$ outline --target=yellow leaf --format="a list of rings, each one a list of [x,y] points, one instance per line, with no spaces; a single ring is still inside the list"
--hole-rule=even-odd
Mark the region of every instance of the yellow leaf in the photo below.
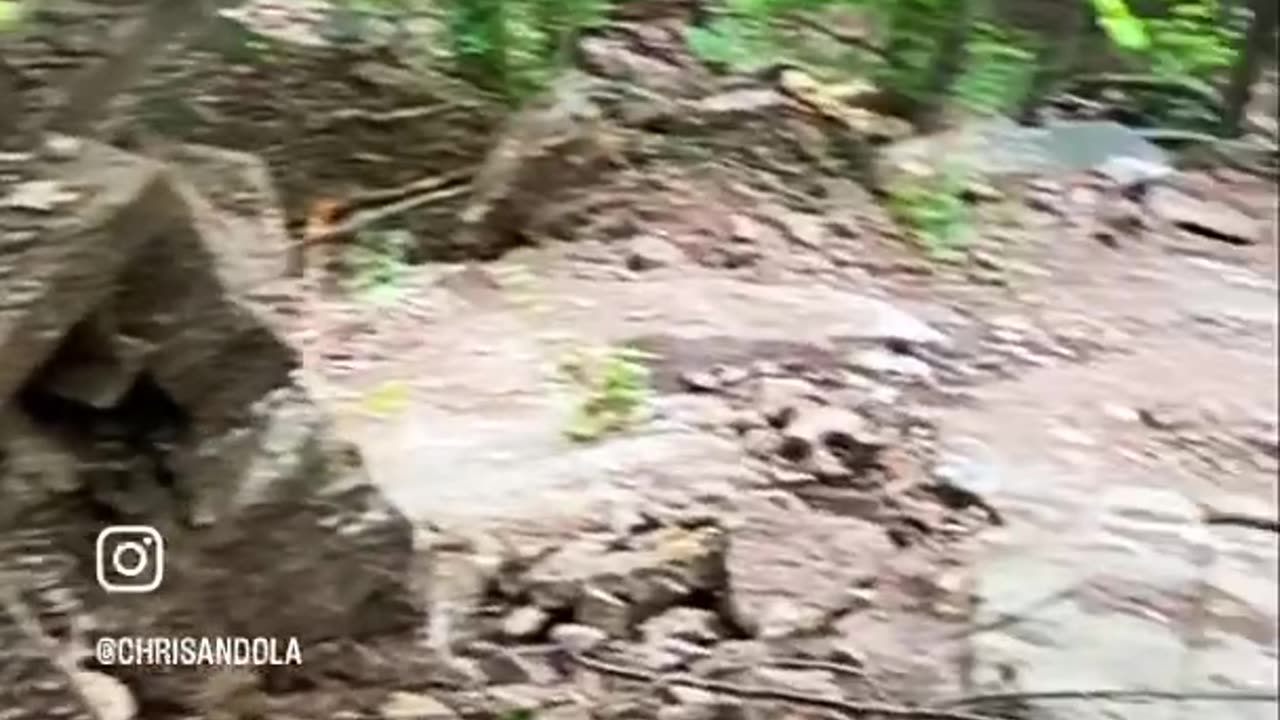
[[[359,399],[358,404],[360,411],[379,416],[390,416],[403,411],[409,404],[411,392],[408,384],[402,381],[394,380],[387,381],[368,391]]]

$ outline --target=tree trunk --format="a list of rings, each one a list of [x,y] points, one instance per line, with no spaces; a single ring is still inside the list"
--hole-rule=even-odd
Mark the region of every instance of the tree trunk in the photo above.
[[[940,130],[944,120],[951,89],[964,70],[968,46],[980,0],[955,0],[940,42],[929,68],[924,95],[925,103],[917,120],[918,125],[925,133]]]
[[[17,130],[22,113],[17,74],[1,57],[0,59],[0,145],[5,144]]]
[[[1019,117],[1025,122],[1033,119],[1037,110],[1044,101],[1052,96],[1060,82],[1069,75],[1079,56],[1082,43],[1091,30],[1091,15],[1083,0],[1066,3],[1062,33],[1056,37],[1046,36],[1041,50],[1037,55],[1037,66],[1030,90],[1020,108]]]
[[[1250,101],[1253,87],[1259,78],[1265,60],[1275,52],[1274,40],[1278,18],[1276,0],[1251,0],[1252,17],[1248,31],[1244,37],[1226,88],[1223,93],[1223,113],[1220,125],[1220,135],[1234,137],[1240,134],[1245,113]]]

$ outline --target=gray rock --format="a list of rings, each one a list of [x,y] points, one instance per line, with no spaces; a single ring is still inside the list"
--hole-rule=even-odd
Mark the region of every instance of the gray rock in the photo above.
[[[460,717],[455,711],[434,697],[425,694],[399,691],[392,693],[388,699],[379,707],[379,717],[383,720],[455,720]]]
[[[55,169],[57,179],[75,183],[82,191],[75,213],[57,233],[34,230],[34,234],[8,231],[0,241],[0,254],[7,259],[0,268],[0,348],[22,348],[22,352],[0,352],[0,404],[4,404],[35,369],[53,354],[69,330],[115,293],[119,276],[134,259],[141,248],[171,224],[170,219],[180,204],[171,185],[164,181],[162,165],[95,144],[87,147],[81,158]],[[31,222],[11,217],[15,211],[0,211],[7,228],[31,227]]]
[[[112,603],[123,619],[151,616],[157,623],[167,616],[199,612],[210,631],[266,636],[312,638],[393,626],[410,620],[383,603],[408,593],[407,577],[413,548],[410,524],[386,502],[369,480],[354,449],[335,440],[325,418],[300,389],[286,387],[270,393],[247,409],[249,431],[236,447],[224,448],[214,462],[225,471],[219,487],[192,489],[203,494],[208,523],[198,528],[175,527],[166,536],[167,567],[164,593]],[[199,468],[201,456],[193,456],[179,468],[198,468],[201,479],[216,477],[208,468]]]
[[[165,483],[143,452],[121,444],[130,486],[118,493],[92,481],[89,496],[161,530],[167,550],[162,593],[113,595],[110,604],[93,595],[96,629],[113,635],[233,635],[295,637],[303,642],[403,628],[418,621],[409,582],[413,543],[410,525],[369,480],[358,452],[338,440],[327,418],[293,377],[297,364],[260,280],[276,276],[281,266],[262,267],[236,260],[247,242],[258,242],[264,255],[273,255],[272,237],[236,238],[206,230],[218,220],[196,192],[156,164],[87,142],[80,155],[51,173],[73,172],[83,197],[64,225],[5,235],[0,252],[9,258],[0,271],[0,407],[24,384],[116,413],[126,432],[143,430],[126,413],[144,374],[152,383],[153,404],[176,404],[170,437],[149,440],[160,449],[173,481]],[[80,547],[103,523],[84,496],[58,497],[73,482],[59,469],[57,447],[40,441],[47,418],[35,417],[34,435],[0,422],[0,445],[20,444],[22,457],[53,460],[40,477],[14,477],[12,463],[0,468],[1,506],[12,508],[33,484],[48,500],[19,515],[0,517],[0,545],[17,524],[40,534],[51,549]],[[140,668],[124,668],[119,676],[139,692],[140,703],[169,702],[182,683]],[[78,440],[95,425],[61,415],[76,457],[100,443]],[[54,580],[76,598],[86,568],[75,563]],[[33,384],[31,375],[40,364],[56,370]],[[64,342],[73,327],[88,328],[69,343]],[[107,361],[96,365],[75,359],[77,354]]]
[[[736,529],[729,549],[727,606],[734,623],[756,637],[783,637],[820,627],[828,616],[858,606],[862,599],[850,591],[876,575],[880,564],[895,551],[882,530],[876,525],[859,520],[809,512],[793,512],[763,503],[744,513],[742,525]]]
[[[1107,159],[1095,168],[1096,172],[1123,189],[1145,186],[1155,181],[1169,177],[1176,173],[1173,167],[1165,162],[1148,160],[1127,156],[1116,156]]]
[[[587,653],[601,645],[609,638],[606,633],[594,627],[581,624],[566,623],[554,626],[550,632],[551,639],[558,645],[576,653]]]
[[[709,645],[715,643],[722,635],[719,621],[715,614],[707,610],[688,607],[676,607],[648,620],[640,628],[642,637],[649,641],[658,641],[666,639],[674,639],[700,645]]]
[[[574,611],[574,617],[577,622],[600,630],[612,637],[626,637],[630,632],[633,621],[633,611],[631,605],[623,598],[596,587],[588,586],[582,592]]]
[[[540,634],[546,627],[551,617],[544,609],[533,606],[526,606],[514,610],[503,620],[501,630],[505,637],[516,640],[526,640]]]
[[[654,235],[645,235],[632,239],[628,244],[626,259],[626,264],[629,269],[639,272],[681,264],[685,259],[685,254],[679,247],[665,238]]]
[[[786,229],[789,239],[802,247],[813,250],[820,250],[827,244],[830,235],[821,217],[807,214],[795,213],[789,213],[784,217],[779,219]]]

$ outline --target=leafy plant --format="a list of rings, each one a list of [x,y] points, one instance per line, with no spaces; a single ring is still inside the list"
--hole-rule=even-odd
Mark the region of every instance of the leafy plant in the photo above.
[[[704,26],[687,28],[685,36],[686,42],[693,53],[705,62],[737,71],[748,72],[779,62],[798,63],[801,47],[786,38],[785,31],[795,26],[792,22],[800,13],[811,12],[838,5],[862,5],[861,0],[721,0],[712,10],[712,17]]]
[[[1210,81],[1234,62],[1240,29],[1221,22],[1223,11],[1218,0],[1187,0],[1174,5],[1170,10],[1170,17],[1147,20],[1150,36],[1149,56],[1154,72],[1165,77],[1192,78]]]
[[[1128,51],[1141,52],[1146,51],[1150,46],[1151,42],[1145,23],[1132,12],[1126,0],[1089,0],[1092,4],[1099,25],[1117,47]]]
[[[572,42],[581,32],[604,21],[611,6],[611,0],[448,0],[446,4],[448,38],[455,58],[460,67],[471,80],[516,102],[543,88],[567,63]]]
[[[0,0],[0,33],[11,31],[21,23],[27,10],[23,0]]]
[[[989,23],[977,23],[966,49],[967,59],[966,66],[951,91],[952,99],[965,110],[984,115],[1005,113],[1014,110],[1030,91],[1036,70],[1035,62],[1036,54],[1030,47],[1030,41]]]
[[[398,296],[401,282],[407,270],[407,257],[413,243],[413,236],[407,231],[395,229],[382,230],[374,229],[359,234],[354,242],[347,247],[343,260],[348,286],[351,290],[374,301],[384,301]]]
[[[917,172],[903,172],[888,187],[888,208],[894,219],[913,233],[931,257],[941,261],[956,261],[961,257],[972,225],[972,214],[964,196],[970,180],[969,172],[953,166],[940,169],[924,168]]]
[[[581,442],[593,441],[607,434],[625,429],[640,419],[653,393],[651,386],[651,372],[643,362],[649,355],[631,348],[604,348],[592,350],[581,350],[571,353],[561,362],[560,369],[563,376],[582,390],[584,394],[564,432],[570,439]]]
[[[1124,0],[1091,0],[1099,23],[1116,46],[1129,52],[1149,70],[1151,82],[1137,92],[1134,105],[1146,116],[1158,119],[1163,124],[1195,129],[1217,125],[1220,112],[1214,89],[1223,73],[1234,64],[1243,30],[1225,11],[1220,0],[1181,0],[1170,6],[1167,17],[1144,19],[1133,14]]]

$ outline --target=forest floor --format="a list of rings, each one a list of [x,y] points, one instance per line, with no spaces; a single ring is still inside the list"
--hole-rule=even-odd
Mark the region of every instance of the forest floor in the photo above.
[[[400,266],[379,295],[311,297],[299,338],[315,389],[362,452],[373,478],[421,530],[431,646],[456,656],[458,680],[438,666],[369,704],[384,718],[796,720],[821,717],[1023,718],[988,693],[1020,693],[1048,718],[1259,718],[1274,715],[1280,558],[1273,533],[1204,524],[1205,509],[1274,518],[1280,457],[1276,185],[1233,172],[1185,172],[1145,210],[1093,174],[1067,174],[974,187],[962,263],[932,261],[862,185],[821,170],[751,187],[728,159],[712,154],[702,162],[625,167],[579,194],[567,242],[550,233],[493,261]],[[291,214],[316,197],[290,188],[289,173],[311,180],[316,163],[384,168],[431,141],[452,151],[490,136],[465,124],[430,125],[439,107],[385,108],[374,80],[334,79],[351,97],[302,81],[282,90],[287,72],[231,73],[210,62],[208,74],[266,110],[223,113],[242,141],[184,137],[261,154],[275,172]],[[626,346],[645,350],[651,394],[633,423],[585,442],[566,437],[591,389],[565,378],[563,365],[577,352]],[[768,144],[751,123],[782,125],[781,101],[713,130],[726,146]],[[279,693],[280,717],[345,717],[332,704]],[[344,125],[412,125],[415,136],[381,132],[385,145],[370,150]],[[566,668],[546,647],[608,649]],[[339,131],[298,132],[293,111]],[[451,173],[413,158],[401,174]],[[336,107],[294,109],[307,90]],[[466,704],[475,683],[491,690],[477,711]],[[1098,691],[1156,692],[1137,698],[1100,697]],[[336,673],[360,686],[357,668]],[[667,77],[643,64],[650,81]]]
[[[448,534],[491,533],[541,547],[616,529],[617,518],[663,506],[703,505],[746,526],[730,558],[729,593],[766,593],[772,603],[753,618],[767,627],[777,607],[815,607],[837,617],[818,634],[856,647],[865,666],[898,696],[921,702],[965,690],[1071,691],[1091,688],[1268,689],[1275,685],[1277,551],[1271,534],[1200,524],[1205,505],[1275,517],[1277,461],[1277,281],[1274,186],[1237,177],[1201,178],[1214,196],[1242,201],[1270,227],[1258,245],[1233,245],[1190,232],[1142,229],[1100,239],[1081,227],[1092,197],[1069,179],[1048,190],[1061,200],[1053,213],[1015,191],[984,205],[974,244],[987,250],[977,272],[929,264],[882,224],[869,196],[853,192],[826,218],[796,214],[770,202],[716,205],[716,190],[668,198],[668,212],[623,241],[556,244],[516,251],[496,262],[416,268],[396,301],[343,316],[316,314],[313,327],[343,351],[323,366],[335,398],[400,397],[371,413],[360,401],[340,403],[344,425],[364,450],[374,476],[410,516]],[[818,402],[839,405],[852,395],[877,398],[936,427],[932,459],[895,474],[928,476],[944,466],[998,510],[1006,523],[919,561],[879,558],[873,612],[851,612],[823,594],[834,576],[844,580],[874,552],[830,527],[835,518],[861,516],[839,492],[824,493],[759,461],[777,448],[733,423],[742,401],[768,404],[769,376],[788,376]],[[626,345],[652,350],[658,394],[650,420],[591,443],[572,443],[563,435],[579,391],[556,380],[556,363],[574,348]],[[723,242],[687,218],[694,203],[699,217],[727,220],[760,250],[744,269],[709,268],[697,261],[700,244]],[[1124,717],[1264,717],[1268,704],[1204,703],[1128,705]],[[1072,717],[1110,717],[1116,707],[1086,702],[1070,708]],[[970,608],[955,617],[940,594]]]

